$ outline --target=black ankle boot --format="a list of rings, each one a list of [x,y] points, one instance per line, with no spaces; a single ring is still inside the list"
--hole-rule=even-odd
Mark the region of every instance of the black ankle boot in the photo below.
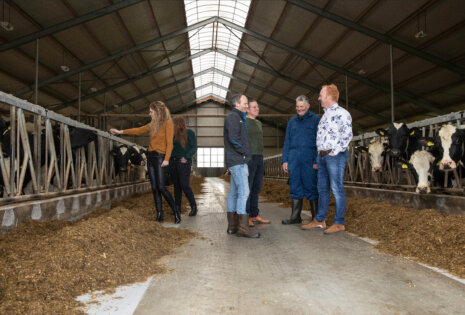
[[[292,209],[291,218],[286,220],[282,220],[282,224],[286,225],[291,224],[299,224],[303,221],[301,219],[302,203],[302,199],[292,199]]]
[[[180,207],[176,206],[175,207],[173,211],[174,218],[174,222],[175,224],[179,224],[181,221],[181,214]]]
[[[313,221],[316,217],[318,210],[318,199],[314,199],[316,200],[310,200],[310,205],[312,217],[312,219]]]
[[[160,223],[164,221],[164,216],[162,210],[161,212],[157,212],[156,221],[160,222]]]
[[[191,210],[188,215],[191,216],[196,216],[197,214],[197,207],[196,205],[192,207],[191,206]]]

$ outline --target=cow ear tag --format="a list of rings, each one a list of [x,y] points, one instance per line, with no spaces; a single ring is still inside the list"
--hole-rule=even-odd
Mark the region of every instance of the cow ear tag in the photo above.
[[[7,126],[9,127],[6,129],[11,130],[11,126]]]
[[[415,133],[415,130],[413,130],[410,134],[412,137]]]
[[[408,167],[408,165],[404,163],[403,162],[402,167],[403,169],[407,169]]]
[[[428,141],[427,144],[427,146],[431,146],[429,147],[434,146],[434,142],[430,141]]]
[[[384,132],[382,131],[378,132],[380,133],[380,135],[384,136]]]

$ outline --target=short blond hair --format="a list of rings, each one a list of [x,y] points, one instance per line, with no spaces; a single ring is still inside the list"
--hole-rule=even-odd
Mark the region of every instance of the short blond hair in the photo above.
[[[333,101],[337,102],[339,98],[339,92],[337,86],[334,84],[331,84],[327,85],[323,85],[322,89],[323,88],[326,88],[326,92],[327,96],[329,96]]]

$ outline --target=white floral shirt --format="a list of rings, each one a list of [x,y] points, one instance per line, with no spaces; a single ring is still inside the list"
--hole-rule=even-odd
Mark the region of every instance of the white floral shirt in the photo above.
[[[318,127],[316,143],[317,142],[317,151],[325,151],[331,149],[333,154],[337,154],[346,150],[353,136],[352,125],[352,118],[349,112],[336,103],[327,109],[324,109],[325,112],[320,121]]]

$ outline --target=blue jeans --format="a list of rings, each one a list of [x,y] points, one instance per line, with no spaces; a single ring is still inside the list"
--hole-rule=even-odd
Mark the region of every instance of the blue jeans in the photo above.
[[[249,172],[248,181],[250,192],[246,208],[250,218],[255,218],[259,213],[258,202],[259,196],[262,186],[264,174],[264,166],[263,155],[252,155],[251,159],[248,163],[248,168]]]
[[[249,194],[248,175],[248,168],[247,164],[239,164],[241,165],[236,165],[229,168],[231,175],[230,186],[230,190],[227,201],[227,212],[237,212],[237,214],[242,215],[247,214],[246,209],[246,205]]]
[[[345,169],[348,159],[348,151],[341,152],[335,156],[331,156],[328,154],[322,157],[320,156],[317,157],[318,172],[318,185],[319,199],[318,212],[316,218],[316,220],[320,222],[326,219],[330,196],[330,185],[334,196],[336,206],[334,223],[343,225],[345,224],[344,217],[346,205],[346,198],[344,190],[343,180]]]

